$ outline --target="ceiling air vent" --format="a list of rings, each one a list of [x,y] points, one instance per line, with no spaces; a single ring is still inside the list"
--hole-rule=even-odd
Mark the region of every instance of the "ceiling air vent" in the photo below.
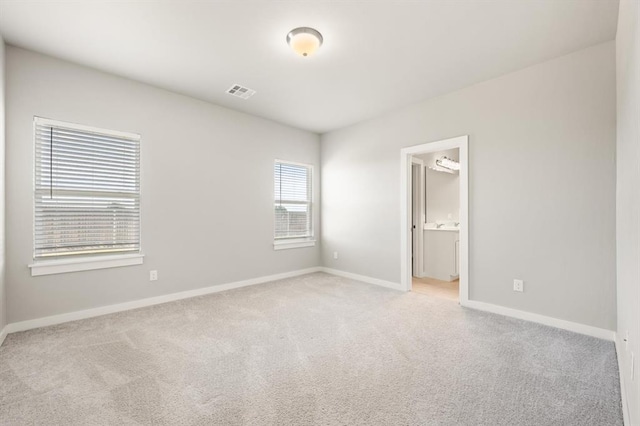
[[[254,95],[256,91],[240,85],[236,84],[233,85],[225,92],[233,96],[238,97],[245,100],[249,98]]]

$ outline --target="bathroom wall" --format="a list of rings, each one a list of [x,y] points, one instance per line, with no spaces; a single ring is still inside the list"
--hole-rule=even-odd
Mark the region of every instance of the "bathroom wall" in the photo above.
[[[459,195],[460,181],[458,173],[450,173],[434,170],[436,159],[444,156],[457,161],[459,158],[459,149],[450,150],[426,154],[416,157],[425,161],[426,189],[425,187],[426,205],[426,222],[432,223],[450,221],[459,222]]]

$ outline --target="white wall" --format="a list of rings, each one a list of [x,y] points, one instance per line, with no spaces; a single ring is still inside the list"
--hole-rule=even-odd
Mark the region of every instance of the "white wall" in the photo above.
[[[425,154],[417,156],[425,162],[426,188],[425,186],[426,204],[426,222],[430,223],[448,221],[459,222],[460,192],[460,178],[459,173],[448,173],[435,170],[429,167],[435,167],[435,161],[440,157],[444,156],[457,161],[459,158],[458,149],[454,149],[435,153]]]
[[[618,29],[616,41],[617,87],[617,276],[618,323],[617,332],[621,374],[623,378],[632,425],[640,425],[640,374],[638,359],[640,355],[640,235],[640,49],[640,8],[637,1],[620,0]],[[636,354],[635,365],[636,382],[631,382],[631,352]],[[628,331],[629,341],[628,345],[622,341]]]
[[[607,42],[431,100],[322,136],[322,198],[323,258],[325,266],[393,282],[400,282],[400,148],[461,135],[469,134],[470,242],[470,299],[613,330],[616,324],[615,252],[615,51],[613,42]],[[525,293],[514,293],[512,289],[513,278],[525,279]],[[332,259],[332,251],[339,251],[339,259]]]
[[[0,36],[0,334],[7,323],[6,287],[5,274],[6,253],[5,248],[5,132],[5,82],[6,78],[5,69],[5,47],[4,40]]]
[[[275,158],[319,165],[319,136],[299,130],[35,53],[9,46],[7,50],[7,245],[12,248],[7,255],[8,320],[14,322],[306,268],[320,265],[319,247],[273,251],[273,162]],[[142,245],[145,256],[145,265],[31,278],[28,265],[32,260],[32,202],[33,150],[32,121],[34,115],[98,127],[142,134]],[[315,167],[314,190],[319,193],[319,167]],[[158,269],[159,281],[149,283],[149,272]]]

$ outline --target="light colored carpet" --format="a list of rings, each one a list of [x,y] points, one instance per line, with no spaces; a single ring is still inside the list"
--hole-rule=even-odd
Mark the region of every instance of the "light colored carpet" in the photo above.
[[[10,335],[0,350],[0,425],[84,425],[313,425],[622,425],[616,353],[612,343],[522,321],[461,308],[456,303],[415,293],[401,293],[343,278],[318,273],[247,288]]]

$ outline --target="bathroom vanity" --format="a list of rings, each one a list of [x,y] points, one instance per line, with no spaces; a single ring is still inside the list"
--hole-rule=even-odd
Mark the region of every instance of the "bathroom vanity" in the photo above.
[[[424,229],[424,276],[444,281],[452,281],[458,278],[459,274],[459,228],[444,226],[438,228],[431,224],[425,224]]]

